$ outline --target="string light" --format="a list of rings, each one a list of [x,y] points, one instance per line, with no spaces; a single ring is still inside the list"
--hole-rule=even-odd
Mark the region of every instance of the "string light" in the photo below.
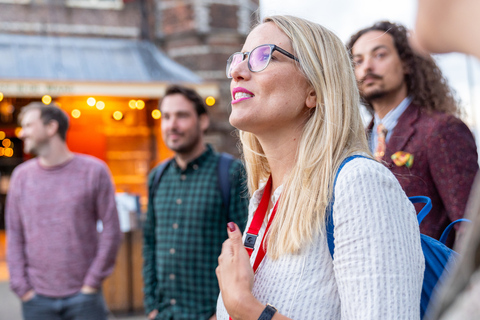
[[[11,145],[11,140],[9,139],[5,139],[2,141],[2,145],[6,148],[9,148]]]
[[[131,109],[135,109],[136,107],[136,101],[134,100],[130,100],[128,104]]]
[[[1,140],[5,139],[6,135],[4,131],[0,131],[0,140]]]
[[[145,106],[145,102],[142,100],[138,100],[137,99],[136,104],[137,109],[142,110]]]
[[[3,93],[1,91],[0,93],[0,101],[2,101],[4,97]]]
[[[12,157],[14,152],[13,153],[13,149],[9,148],[5,148],[4,151],[5,156],[10,157]]]
[[[78,119],[81,115],[81,114],[80,110],[76,109],[75,109],[73,110],[72,110],[71,114],[73,118]]]
[[[99,110],[103,110],[105,107],[105,103],[102,101],[98,101],[96,104],[96,108]]]
[[[96,99],[92,97],[89,97],[87,100],[87,104],[92,107],[95,106],[96,102]]]
[[[153,110],[151,114],[153,118],[157,120],[161,118],[161,113],[158,109],[154,109],[156,110]]]
[[[113,118],[118,121],[122,119],[123,117],[123,113],[119,111],[115,111],[113,114]]]
[[[214,105],[216,101],[214,97],[212,96],[208,96],[210,97],[207,97],[205,101],[208,106],[212,106]]]
[[[52,97],[49,95],[44,95],[42,98],[42,102],[46,105],[50,104],[52,101]]]

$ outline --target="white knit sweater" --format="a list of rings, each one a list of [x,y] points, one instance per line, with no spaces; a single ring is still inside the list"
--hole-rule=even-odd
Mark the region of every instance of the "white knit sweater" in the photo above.
[[[358,158],[346,164],[339,174],[335,189],[335,201],[333,210],[335,247],[334,260],[330,256],[326,236],[319,234],[313,243],[296,254],[289,254],[272,261],[267,254],[256,272],[253,290],[254,296],[263,304],[269,303],[276,307],[280,313],[293,319],[363,319],[367,320],[382,319],[420,319],[420,299],[424,268],[424,257],[421,249],[420,236],[415,210],[392,173],[382,165],[371,160]],[[249,206],[249,225],[263,193],[263,187],[254,193]],[[227,320],[228,316],[220,294],[217,305],[217,320]],[[252,266],[265,230],[265,222],[260,231],[251,260]],[[274,192],[273,199],[277,200],[281,192],[281,187]]]

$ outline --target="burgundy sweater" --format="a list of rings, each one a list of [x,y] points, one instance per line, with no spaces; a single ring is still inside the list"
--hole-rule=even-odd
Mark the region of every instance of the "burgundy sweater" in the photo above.
[[[76,154],[72,160],[55,167],[43,168],[37,159],[32,159],[18,166],[13,172],[7,197],[6,210],[7,242],[7,259],[10,275],[10,287],[20,297],[31,289],[42,295],[53,297],[64,297],[77,293],[84,284],[99,288],[103,279],[111,273],[121,238],[112,182],[109,170],[103,162],[91,156]],[[98,234],[96,226],[97,220],[103,221],[103,231]]]

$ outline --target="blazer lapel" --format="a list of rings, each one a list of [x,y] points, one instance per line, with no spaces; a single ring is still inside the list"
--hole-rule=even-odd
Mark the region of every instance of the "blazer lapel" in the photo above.
[[[414,134],[416,130],[413,125],[416,122],[420,115],[420,109],[416,106],[411,104],[400,117],[397,124],[394,129],[392,135],[389,140],[386,146],[386,150],[385,155],[383,160],[389,164],[389,165],[393,165],[393,161],[391,158],[392,154],[398,151],[402,151],[412,135]]]

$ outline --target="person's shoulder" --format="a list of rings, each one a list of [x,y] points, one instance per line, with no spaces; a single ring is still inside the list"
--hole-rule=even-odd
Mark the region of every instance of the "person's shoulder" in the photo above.
[[[150,171],[148,175],[148,181],[154,180],[153,179],[156,174],[156,173],[160,168],[160,167],[168,165],[168,163],[172,161],[173,159],[174,158],[170,158],[163,160],[155,165]]]
[[[107,170],[108,172],[108,167],[106,163],[102,160],[91,155],[75,153],[74,155],[74,159],[78,165],[84,168],[94,169],[101,170]]]
[[[383,177],[387,179],[395,179],[395,178],[389,169],[379,162],[367,157],[359,157],[347,162],[338,174],[337,184],[347,184],[355,182],[361,183],[361,181],[366,181],[380,179]]]
[[[452,114],[444,112],[436,111],[423,111],[423,109],[420,113],[419,122],[418,120],[420,126],[427,129],[430,129],[430,131],[437,131],[441,129],[453,126],[459,128],[463,129],[468,128],[466,124],[458,117]]]
[[[38,168],[38,164],[37,161],[39,161],[35,158],[31,159],[30,159],[16,166],[12,173],[12,177],[13,177],[25,174],[25,173],[35,169]]]

